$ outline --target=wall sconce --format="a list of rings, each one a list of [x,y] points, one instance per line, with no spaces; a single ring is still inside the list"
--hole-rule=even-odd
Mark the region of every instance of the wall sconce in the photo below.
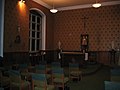
[[[20,0],[21,3],[25,3],[25,0]]]

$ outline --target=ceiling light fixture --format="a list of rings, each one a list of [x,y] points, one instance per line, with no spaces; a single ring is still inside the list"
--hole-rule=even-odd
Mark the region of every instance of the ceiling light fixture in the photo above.
[[[95,1],[97,2],[93,4],[92,6],[95,8],[99,8],[101,5],[99,2],[98,4],[97,0]]]
[[[59,12],[58,11],[58,10],[54,8],[54,0],[53,1],[53,6],[51,10],[50,8],[50,12],[55,13]]]

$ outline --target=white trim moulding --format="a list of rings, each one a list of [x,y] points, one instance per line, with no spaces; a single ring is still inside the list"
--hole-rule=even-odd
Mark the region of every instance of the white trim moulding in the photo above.
[[[77,9],[88,8],[92,8],[92,4],[86,4],[84,5],[69,6],[67,7],[55,8],[60,11],[68,10]],[[115,5],[120,4],[120,1],[113,1],[109,2],[100,2],[102,6]],[[35,2],[49,9],[50,9],[52,8],[53,7],[40,0],[32,0]]]

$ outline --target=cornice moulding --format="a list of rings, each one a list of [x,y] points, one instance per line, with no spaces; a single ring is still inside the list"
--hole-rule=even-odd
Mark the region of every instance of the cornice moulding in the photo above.
[[[49,9],[50,9],[52,8],[53,7],[40,0],[31,0]]]
[[[93,8],[92,5],[94,4],[87,4],[83,5],[79,5],[67,7],[56,8],[60,11],[69,10],[76,9],[89,8]],[[115,5],[120,4],[120,1],[113,1],[109,2],[103,2],[101,3],[101,7],[104,6]]]

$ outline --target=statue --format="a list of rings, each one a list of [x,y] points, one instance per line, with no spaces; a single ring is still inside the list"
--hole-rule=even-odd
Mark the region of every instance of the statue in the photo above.
[[[87,37],[85,36],[83,36],[82,43],[82,45],[87,45]]]

